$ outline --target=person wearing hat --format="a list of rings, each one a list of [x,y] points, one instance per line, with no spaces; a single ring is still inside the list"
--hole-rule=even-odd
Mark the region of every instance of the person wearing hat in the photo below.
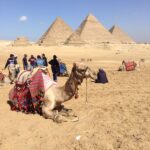
[[[51,64],[51,68],[53,75],[53,80],[57,82],[57,76],[59,73],[59,63],[57,59],[57,56],[55,55],[53,55],[53,59],[49,61],[50,66]]]

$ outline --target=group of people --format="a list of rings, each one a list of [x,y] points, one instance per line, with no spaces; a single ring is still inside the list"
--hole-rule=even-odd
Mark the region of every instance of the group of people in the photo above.
[[[57,77],[59,73],[60,68],[59,63],[58,59],[57,61],[57,56],[55,55],[53,55],[53,59],[52,59],[48,62],[46,57],[45,54],[39,55],[38,54],[36,59],[36,57],[33,56],[35,55],[31,55],[29,59],[28,58],[27,54],[24,54],[24,56],[22,60],[23,65],[23,69],[26,70],[32,70],[37,67],[41,67],[43,66],[47,67],[49,63],[51,65],[51,69],[53,74],[53,80],[56,81],[57,81]],[[15,54],[10,54],[10,57],[8,58],[4,68],[5,70],[8,66],[9,65],[13,64],[14,65],[18,64],[17,60],[17,56],[13,55]]]
[[[24,70],[32,70],[38,66],[43,66],[47,67],[48,66],[47,59],[45,55],[45,54],[40,55],[42,56],[38,55],[37,54],[37,58],[35,57],[33,56],[35,55],[31,55],[29,59],[27,58],[27,54],[24,54],[24,56],[22,60]]]

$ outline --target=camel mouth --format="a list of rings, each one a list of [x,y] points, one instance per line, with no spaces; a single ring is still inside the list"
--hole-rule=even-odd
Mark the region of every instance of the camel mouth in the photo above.
[[[91,78],[89,79],[96,80],[97,79],[97,75],[96,72],[95,72],[90,69],[89,73],[88,71],[86,77],[87,78]]]
[[[96,80],[98,78],[95,76],[90,76],[89,78],[93,80]]]

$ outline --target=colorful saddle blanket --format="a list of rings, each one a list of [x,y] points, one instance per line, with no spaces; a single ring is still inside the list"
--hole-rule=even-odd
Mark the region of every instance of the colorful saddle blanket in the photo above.
[[[133,61],[128,61],[130,62],[125,62],[125,65],[126,71],[130,71],[135,70],[135,68],[137,64]]]
[[[10,99],[12,104],[11,105],[11,109],[13,110],[31,113],[36,113],[36,112],[41,114],[41,107],[43,102],[43,98],[46,90],[51,86],[54,84],[56,84],[55,82],[51,81],[50,77],[48,75],[44,75],[42,71],[40,70],[38,70],[36,74],[29,80],[31,81],[26,82],[23,84],[17,84],[17,81],[13,89],[10,91],[9,96]]]

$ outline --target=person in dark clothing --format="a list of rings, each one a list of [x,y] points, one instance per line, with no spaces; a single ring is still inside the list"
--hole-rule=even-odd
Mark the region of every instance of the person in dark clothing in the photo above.
[[[14,57],[14,63],[15,65],[18,64],[17,58],[18,58],[16,54]]]
[[[33,70],[36,66],[36,59],[32,54],[28,61],[30,62],[30,69]]]
[[[57,76],[59,73],[59,63],[57,59],[57,56],[55,55],[53,55],[53,59],[49,61],[50,66],[51,64],[51,68],[53,75],[53,80],[57,82]]]
[[[16,73],[16,78],[18,74],[19,74],[20,70],[20,68],[18,64],[17,58],[18,58],[16,54],[14,57],[14,63],[16,67],[17,66],[16,68],[15,66]]]
[[[12,64],[16,64],[16,61],[14,57],[14,54],[10,54],[10,57],[8,58],[6,63],[4,69],[6,69],[8,65]]]
[[[28,66],[27,55],[25,53],[24,56],[22,60],[24,70],[28,70]]]
[[[106,73],[103,69],[99,69],[99,70],[97,74],[97,80],[96,78],[95,83],[104,83],[102,84],[108,83],[108,81]]]
[[[48,64],[47,59],[45,55],[46,54],[42,54],[42,58],[44,62],[44,66],[46,66],[47,68]]]

